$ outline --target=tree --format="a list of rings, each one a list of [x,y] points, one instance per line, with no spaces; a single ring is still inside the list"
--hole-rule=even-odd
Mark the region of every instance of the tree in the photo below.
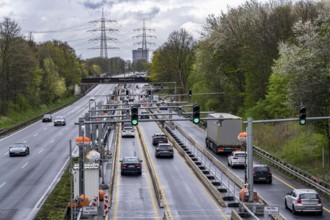
[[[3,22],[0,23],[0,114],[6,115],[10,108],[10,106],[17,105],[16,109],[19,109],[21,105],[29,104],[28,100],[31,98],[25,94],[30,94],[32,88],[37,88],[35,83],[39,83],[35,79],[37,76],[36,67],[37,63],[32,51],[27,41],[26,41],[19,35],[21,30],[17,23],[16,23],[9,18],[4,18]]]
[[[294,27],[294,32],[296,36],[296,43],[294,44],[290,43],[282,44],[280,48],[281,60],[278,64],[277,69],[280,74],[288,79],[287,89],[288,93],[288,102],[291,109],[297,109],[303,103],[308,110],[308,115],[313,116],[330,116],[330,89],[329,91],[330,79],[329,75],[330,69],[329,65],[330,59],[330,17],[328,12],[327,14],[323,14],[314,22],[310,21],[302,22],[298,22]],[[313,123],[318,130],[327,137],[329,157],[330,159],[330,124],[328,120],[323,120],[315,123],[309,122],[307,123]],[[330,160],[328,162],[330,166]]]
[[[160,81],[173,82],[177,82],[177,84],[180,88],[180,93],[186,92],[187,80],[192,68],[194,61],[194,52],[196,44],[192,36],[186,30],[182,29],[181,30],[172,32],[165,43],[159,48],[158,47],[156,54],[158,55],[152,61],[157,63],[151,63],[152,71],[151,78],[155,78]]]

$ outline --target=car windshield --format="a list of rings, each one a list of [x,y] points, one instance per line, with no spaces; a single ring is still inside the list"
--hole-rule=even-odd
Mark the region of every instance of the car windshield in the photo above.
[[[57,116],[56,119],[64,119],[64,117],[62,116]]]
[[[235,153],[235,155],[233,156],[238,157],[245,157],[247,155],[244,153]]]
[[[52,117],[48,114],[44,115],[44,118],[48,118]]]
[[[155,134],[155,137],[159,138],[163,138],[166,137],[165,134]]]
[[[122,130],[129,131],[133,130],[133,128],[129,127],[124,127],[124,129]]]
[[[126,163],[136,163],[140,162],[138,158],[124,158],[123,162],[124,161]]]
[[[254,170],[257,172],[268,172],[269,170],[269,168],[265,166],[256,166],[258,167],[254,167]]]
[[[15,143],[17,144],[13,144],[12,147],[13,148],[21,148],[25,146],[25,144],[21,143]]]
[[[169,144],[159,144],[158,147],[161,148],[168,148],[172,146]]]
[[[299,198],[300,197],[302,199],[319,199],[319,198],[318,194],[312,193],[307,193],[305,194],[300,194]]]

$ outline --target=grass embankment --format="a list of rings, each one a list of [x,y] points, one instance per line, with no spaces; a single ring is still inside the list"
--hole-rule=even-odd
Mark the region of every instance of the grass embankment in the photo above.
[[[266,124],[257,124],[253,125],[253,132],[254,144],[262,149],[263,149],[282,160],[301,169],[302,170],[326,182],[330,183],[330,171],[328,163],[328,153],[326,137],[314,131],[313,127],[309,125],[302,126],[298,125],[298,122],[284,122],[286,123]],[[325,168],[322,168],[322,147],[324,148]]]
[[[0,128],[8,128],[27,120],[43,114],[50,111],[55,108],[62,106],[67,103],[74,100],[77,97],[72,96],[58,101],[59,102],[54,103],[50,105],[41,105],[40,107],[33,109],[25,109],[20,112],[11,111],[8,115],[9,116],[1,116],[0,114]]]
[[[68,166],[61,179],[56,186],[43,205],[37,215],[35,219],[36,220],[60,220],[64,218],[67,205],[70,201],[70,166]]]

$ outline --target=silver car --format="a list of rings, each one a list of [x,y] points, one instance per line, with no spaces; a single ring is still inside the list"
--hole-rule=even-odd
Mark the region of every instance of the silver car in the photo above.
[[[54,120],[54,126],[65,126],[66,125],[66,121],[64,116],[56,116]]]
[[[285,198],[285,206],[287,209],[291,209],[292,213],[295,214],[298,212],[314,212],[320,215],[324,214],[323,213],[323,206],[320,198],[317,192],[313,189],[296,189],[286,195]]]
[[[131,127],[124,127],[122,130],[122,137],[135,137],[134,128],[130,126]]]
[[[29,149],[28,145],[24,143],[14,143],[9,149],[9,154],[10,158],[12,156],[22,156],[20,155],[24,156],[29,155],[30,152]]]

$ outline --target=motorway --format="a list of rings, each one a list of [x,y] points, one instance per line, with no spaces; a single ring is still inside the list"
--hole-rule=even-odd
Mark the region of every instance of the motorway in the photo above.
[[[115,161],[116,172],[113,193],[113,205],[109,213],[110,219],[162,219],[166,210],[172,219],[230,219],[231,208],[221,207],[211,195],[176,150],[173,159],[167,158],[154,158],[154,147],[151,143],[151,137],[153,133],[160,132],[160,129],[155,122],[140,122],[138,126],[141,131],[141,140],[135,128],[135,138],[119,138],[117,149],[121,158],[125,156],[135,155],[143,159],[143,171],[141,176],[121,176],[119,171],[120,165],[119,161]],[[107,95],[111,94],[114,89],[114,85],[98,85],[84,97],[73,104],[53,114],[53,116],[62,115],[66,117],[67,125],[63,127],[54,127],[53,123],[47,123],[37,122],[23,129],[0,140],[0,194],[1,198],[0,205],[0,220],[11,219],[17,220],[26,219],[33,219],[44,201],[59,179],[69,160],[69,141],[73,142],[78,135],[78,126],[73,123],[78,122],[78,118],[83,117],[88,110],[90,104],[89,97],[95,97],[96,102],[104,101]],[[264,184],[256,184],[255,189],[269,204],[279,207],[282,214],[288,219],[330,219],[330,202],[321,196],[325,207],[323,216],[307,215],[294,215],[284,208],[284,195],[293,188],[302,188],[301,184],[296,182],[273,168],[273,181],[272,185]],[[164,208],[159,208],[155,195],[149,171],[145,162],[145,156],[141,145],[144,144],[151,159],[152,165],[155,169],[163,194]],[[205,132],[191,122],[185,121],[175,122],[204,148]],[[8,157],[8,147],[14,142],[24,142],[30,146],[30,155],[23,157]],[[242,179],[244,179],[244,169],[234,169],[227,167]],[[226,165],[228,157],[213,154],[217,159]]]
[[[20,220],[25,219],[29,220],[34,218],[46,196],[53,188],[59,179],[69,160],[69,145],[70,139],[74,144],[74,140],[78,137],[78,128],[74,123],[88,111],[89,105],[89,97],[94,96],[97,102],[105,99],[105,95],[111,93],[114,86],[104,85],[100,85],[84,97],[73,104],[53,114],[53,118],[57,115],[62,115],[66,117],[67,125],[63,127],[54,127],[53,123],[42,123],[41,120],[23,129],[0,140],[0,199],[0,220]],[[9,157],[8,152],[9,147],[15,142],[23,142],[28,144],[30,148],[30,155],[23,157]]]

